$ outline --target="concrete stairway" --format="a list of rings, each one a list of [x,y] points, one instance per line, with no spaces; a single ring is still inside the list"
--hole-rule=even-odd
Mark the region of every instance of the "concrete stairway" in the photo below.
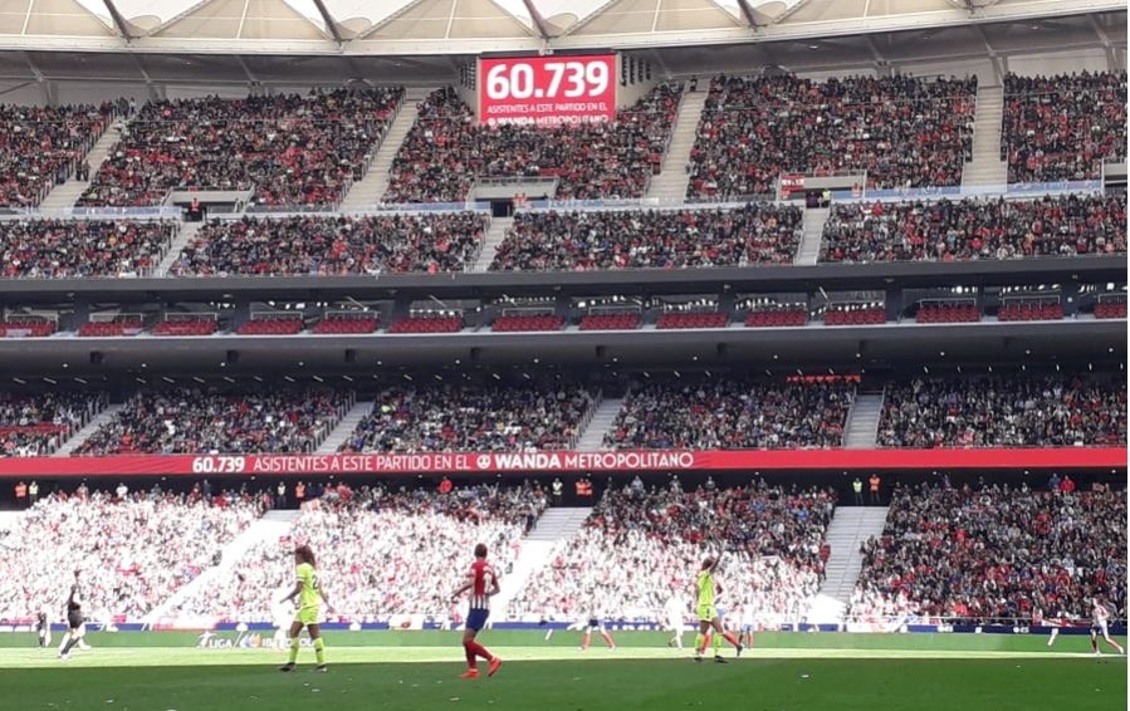
[[[504,240],[514,221],[513,217],[501,218],[497,217],[492,219],[482,247],[477,258],[469,271],[476,273],[483,273],[487,272],[497,253],[498,248]]]
[[[124,408],[124,404],[114,404],[109,406],[94,417],[83,427],[59,447],[51,456],[56,457],[66,457],[71,455],[75,449],[96,432],[101,426],[110,422]]]
[[[356,402],[349,411],[330,432],[314,452],[318,454],[332,454],[338,451],[339,447],[347,441],[361,421],[373,411],[374,401]]]
[[[855,398],[846,424],[844,438],[844,447],[850,449],[869,449],[875,447],[882,410],[884,397],[884,393],[859,393]]]
[[[647,197],[676,202],[681,202],[685,199],[687,186],[690,177],[686,169],[694,145],[701,116],[708,92],[702,91],[684,94],[675,123],[672,129],[672,136],[662,163],[660,174],[652,177]]]
[[[77,181],[73,177],[65,183],[57,186],[47,195],[39,207],[46,212],[70,209],[90,185],[90,181]],[[116,143],[120,137],[120,129],[125,123],[120,119],[108,127],[100,138],[92,147],[86,158],[91,167],[90,176],[94,177]]]
[[[537,526],[529,535],[522,540],[518,557],[509,573],[503,575],[500,584],[500,592],[492,600],[492,609],[498,611],[499,619],[504,619],[511,600],[521,591],[532,576],[549,562],[558,545],[572,538],[580,529],[592,508],[553,508],[547,510],[538,521]]]
[[[596,451],[604,449],[603,442],[605,434],[609,432],[613,425],[617,416],[622,408],[624,400],[620,398],[615,399],[605,399],[600,402],[585,429],[578,439],[576,447],[577,451]]]
[[[819,256],[824,226],[830,214],[830,208],[818,208],[816,209],[806,209],[803,218],[804,233],[794,261],[795,265],[816,265]]]
[[[166,277],[177,261],[185,247],[194,240],[199,230],[204,226],[205,222],[186,222],[181,224],[180,228],[170,244],[169,248],[155,270],[155,276]]]
[[[391,126],[377,150],[363,178],[353,184],[341,205],[342,210],[361,210],[374,208],[381,200],[388,187],[388,174],[395,156],[417,117],[417,105],[427,97],[431,90],[423,88],[411,88],[406,90],[405,97]]]
[[[990,186],[1004,186],[1007,182],[1007,162],[1000,158],[1004,95],[1003,87],[980,85],[978,90],[973,143],[973,160],[965,165],[963,173],[963,187]]]
[[[836,601],[846,606],[850,599],[861,572],[863,558],[860,552],[860,546],[870,538],[881,534],[886,520],[887,508],[878,506],[869,507],[841,506],[836,509],[834,518],[826,533],[826,542],[831,546],[831,553],[825,568],[826,577],[821,586],[819,595]]]
[[[244,554],[260,542],[278,538],[288,533],[300,512],[296,510],[281,510],[269,512],[254,522],[226,546],[222,550],[220,563],[205,570],[193,580],[177,590],[142,618],[144,624],[153,624],[166,617],[183,602],[191,598],[195,592],[213,583],[223,581],[240,561]]]

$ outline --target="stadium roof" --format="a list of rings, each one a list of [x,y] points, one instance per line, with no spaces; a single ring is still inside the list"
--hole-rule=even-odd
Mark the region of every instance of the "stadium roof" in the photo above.
[[[5,0],[0,3],[0,49],[134,52],[245,54],[463,55],[496,52],[552,49],[656,47],[855,35],[984,22],[989,23],[1126,10],[1125,1],[1103,0]]]

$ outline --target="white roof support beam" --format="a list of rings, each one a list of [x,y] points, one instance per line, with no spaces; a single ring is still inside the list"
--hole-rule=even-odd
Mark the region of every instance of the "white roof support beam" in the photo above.
[[[259,80],[248,66],[242,56],[236,54],[236,59],[240,67],[244,72],[248,79],[253,84],[260,84]]]
[[[112,0],[102,0],[113,21],[118,33],[125,42],[129,43],[133,38],[128,24],[117,8]]]
[[[1107,33],[1098,21],[1095,15],[1088,15],[1089,23],[1101,42],[1107,61],[1109,70],[1114,71],[1118,70],[1120,67],[1113,45]]]
[[[885,67],[889,66],[889,62],[880,50],[872,35],[866,35],[865,37],[868,48],[873,56],[878,67]]]
[[[339,30],[337,22],[326,6],[323,0],[313,0],[315,5],[323,19],[324,23],[336,42],[341,46],[345,41]]]
[[[760,25],[758,24],[756,16],[748,0],[738,0],[738,4],[744,18],[750,29],[756,30]]]
[[[547,41],[551,38],[548,30],[548,26],[541,14],[534,4],[532,0],[523,0],[523,3],[529,14],[534,27],[543,41]]]

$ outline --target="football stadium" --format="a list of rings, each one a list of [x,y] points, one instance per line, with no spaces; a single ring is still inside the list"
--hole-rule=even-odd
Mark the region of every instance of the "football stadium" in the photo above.
[[[1127,707],[1127,4],[1097,0],[0,0],[0,709],[565,709],[1123,709]]]

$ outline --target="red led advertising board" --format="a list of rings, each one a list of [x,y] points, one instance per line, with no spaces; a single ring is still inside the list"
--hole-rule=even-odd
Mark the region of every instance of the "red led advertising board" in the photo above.
[[[523,124],[549,127],[562,124],[612,120],[616,112],[616,59],[614,55],[591,55],[587,56],[559,56],[480,59],[478,78],[480,122],[486,125]]]
[[[477,474],[501,472],[556,472],[571,473],[696,470],[847,470],[918,469],[1117,468],[1126,466],[1126,447],[1067,447],[1036,449],[921,449],[851,450],[842,449],[697,451],[665,450],[580,452],[485,453],[353,454],[298,455],[280,454],[242,455],[136,455],[93,457],[40,457],[0,459],[0,479],[52,476],[231,475],[433,474]]]

